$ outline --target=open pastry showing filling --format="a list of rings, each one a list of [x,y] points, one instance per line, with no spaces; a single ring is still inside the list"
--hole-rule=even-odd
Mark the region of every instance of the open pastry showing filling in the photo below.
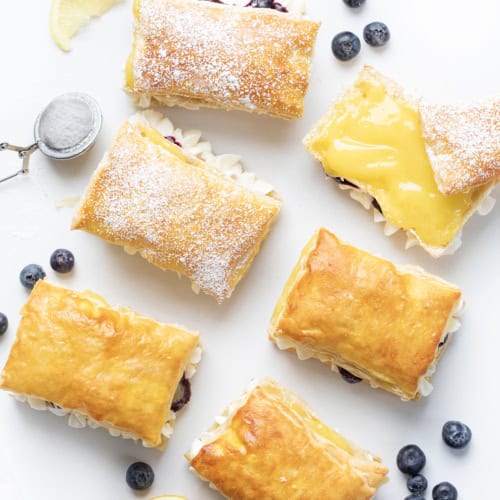
[[[133,95],[138,105],[148,107],[152,100],[160,104],[171,106],[177,105],[192,108],[207,107],[263,113],[288,119],[297,118],[303,115],[303,102],[308,86],[314,46],[320,23],[308,20],[304,17],[298,0],[290,0],[282,2],[255,0],[242,3],[200,0],[134,0],[135,23],[133,47],[126,66],[125,90]]]
[[[257,499],[280,500],[288,498],[300,498],[342,500],[349,498],[360,500],[370,500],[384,481],[388,471],[379,458],[358,447],[322,422],[306,403],[289,390],[268,378],[252,384],[242,396],[228,407],[212,427],[195,441],[186,456],[195,472],[227,498],[242,500]]]
[[[257,179],[252,173],[244,172],[236,155],[214,155],[208,142],[200,141],[201,132],[194,130],[183,131],[174,128],[170,121],[159,113],[147,111],[133,117],[122,126],[111,148],[95,172],[73,220],[72,229],[82,229],[123,247],[131,253],[137,252],[157,267],[175,271],[191,280],[195,291],[202,291],[213,296],[220,302],[229,297],[237,284],[249,269],[282,205],[272,186]]]
[[[402,228],[409,237],[408,246],[419,244],[432,255],[437,257],[445,253],[453,253],[460,244],[461,229],[474,212],[487,213],[494,204],[488,195],[498,176],[498,143],[495,152],[486,151],[484,157],[478,152],[473,156],[479,160],[474,165],[467,157],[460,159],[449,155],[450,150],[462,151],[464,144],[454,146],[457,137],[470,135],[470,128],[464,129],[467,119],[475,121],[477,128],[493,135],[495,128],[484,124],[494,122],[495,108],[491,106],[481,114],[473,107],[453,123],[462,125],[462,133],[445,128],[443,107],[424,105],[408,94],[397,84],[370,67],[365,67],[354,84],[330,109],[304,139],[305,146],[322,164],[327,174],[335,178],[341,187],[350,191],[352,197],[368,208],[374,208],[375,221],[386,221],[386,234],[392,234]],[[461,172],[475,168],[483,172],[481,187],[465,184],[468,190],[451,194],[442,192],[436,182],[437,172],[442,171],[446,158]],[[497,159],[497,173],[493,167],[495,155]],[[495,141],[483,140],[485,147]],[[484,162],[491,167],[487,175]]]
[[[8,391],[37,410],[48,410],[57,415],[67,417],[70,426],[80,428],[85,426],[105,428],[114,436],[142,441],[144,446],[162,449],[172,433],[175,414],[189,399],[189,382],[201,357],[199,335],[176,326],[164,325],[124,308],[111,308],[102,297],[89,291],[75,292],[40,280],[36,284],[21,312],[22,317],[15,341],[0,379],[0,388]]]
[[[456,317],[463,305],[460,289],[414,266],[400,266],[343,243],[326,229],[319,229],[305,247],[277,303],[269,329],[269,337],[280,349],[296,351],[299,359],[316,358],[329,365],[350,382],[363,380],[373,386],[382,388],[397,395],[403,400],[415,400],[428,395],[432,389],[430,381],[440,358],[460,324]]]

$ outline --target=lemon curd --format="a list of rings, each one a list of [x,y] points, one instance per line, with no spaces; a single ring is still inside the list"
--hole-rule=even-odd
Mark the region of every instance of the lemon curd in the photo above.
[[[420,112],[394,95],[390,94],[382,82],[359,80],[344,98],[335,104],[333,116],[312,144],[313,151],[321,160],[326,172],[330,175],[347,179],[370,193],[378,202],[387,221],[396,227],[412,231],[422,243],[434,247],[445,247],[450,244],[488,188],[484,187],[450,196],[443,195],[438,189],[422,135]]]

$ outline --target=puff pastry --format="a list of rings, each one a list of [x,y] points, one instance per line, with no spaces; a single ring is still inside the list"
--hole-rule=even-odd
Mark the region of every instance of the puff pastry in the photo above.
[[[304,99],[308,86],[314,44],[320,23],[308,20],[299,14],[285,13],[266,8],[252,8],[195,0],[134,0],[135,25],[133,48],[127,63],[125,89],[136,97],[138,104],[147,107],[152,99],[163,105],[178,105],[192,108],[207,107],[263,113],[289,119],[302,117]]]
[[[400,266],[343,243],[328,230],[321,228],[313,236],[304,249],[277,303],[269,329],[269,337],[280,349],[295,350],[300,359],[316,358],[336,369],[341,368],[376,387],[383,388],[406,400],[415,400],[430,393],[432,389],[430,381],[439,359],[448,345],[452,335],[460,326],[456,316],[463,305],[460,289],[414,266]]]
[[[305,498],[339,500],[351,499],[362,500],[371,499],[384,481],[388,471],[379,458],[359,448],[323,423],[302,399],[271,379],[267,378],[252,385],[241,398],[228,407],[208,432],[195,441],[190,452],[186,454],[194,471],[227,498],[242,500],[264,499],[268,500],[301,499]]]
[[[146,446],[162,448],[171,434],[175,416],[170,410],[176,389],[183,376],[191,378],[201,354],[199,335],[178,327],[161,324],[127,309],[110,307],[102,297],[89,291],[76,292],[40,280],[36,284],[21,312],[21,320],[15,341],[0,379],[0,388],[9,391],[38,410],[49,410],[60,416],[67,416],[72,427],[104,427],[113,435],[139,440]]]
[[[448,195],[466,191],[500,179],[500,99],[492,100],[462,106],[454,105],[431,105],[423,102],[420,107],[422,118],[422,128],[428,154],[432,159],[432,166],[437,184],[441,192]]]
[[[109,151],[99,166],[90,183],[73,220],[72,229],[81,229],[101,237],[111,243],[124,246],[129,252],[138,252],[151,263],[161,268],[175,271],[190,278],[194,288],[214,296],[219,303],[229,297],[237,284],[249,268],[280,209],[281,203],[271,187],[242,170],[235,155],[213,156],[209,143],[199,142],[200,132],[173,130],[172,124],[158,113],[148,112],[124,123]]]
[[[460,158],[462,149],[454,144],[454,139],[462,135],[468,135],[470,131],[453,131],[440,125],[445,120],[444,107],[423,105],[394,82],[367,65],[361,72],[356,82],[330,109],[304,139],[305,148],[321,161],[327,174],[335,178],[341,188],[348,189],[352,197],[366,208],[373,208],[375,221],[386,223],[385,232],[388,236],[402,228],[408,236],[407,247],[418,244],[435,257],[454,252],[460,245],[461,230],[476,209],[481,213],[487,213],[495,203],[488,195],[498,173],[490,175],[480,162],[469,162],[470,156]],[[476,169],[483,185],[467,191],[450,195],[443,194],[436,183],[434,167],[439,179],[449,167],[451,161],[456,168],[457,176],[466,179],[465,170]],[[473,118],[479,130],[490,128],[486,123],[491,113],[480,116],[477,110],[468,112],[452,123],[452,127]],[[493,173],[494,156],[498,157],[498,143],[496,152],[487,151],[482,157],[476,150],[476,159],[483,158]],[[452,147],[457,151],[452,155],[448,154]],[[484,145],[493,143],[484,139]],[[464,183],[463,188],[472,186]]]

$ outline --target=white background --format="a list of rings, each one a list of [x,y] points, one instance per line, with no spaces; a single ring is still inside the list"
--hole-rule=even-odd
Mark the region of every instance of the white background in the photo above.
[[[185,495],[191,500],[215,499],[220,497],[189,471],[183,455],[194,438],[211,424],[215,415],[240,394],[251,378],[270,375],[308,400],[322,419],[355,442],[381,456],[390,469],[390,482],[381,488],[377,500],[403,499],[407,494],[403,476],[395,467],[396,452],[406,443],[417,443],[426,451],[428,462],[424,472],[431,486],[445,479],[457,485],[461,499],[499,498],[497,473],[499,400],[497,390],[500,316],[498,279],[500,275],[500,204],[486,218],[475,216],[465,229],[463,247],[453,256],[434,260],[419,249],[403,250],[404,236],[384,237],[381,226],[371,222],[371,216],[338,189],[301,147],[301,139],[327,108],[340,89],[352,81],[364,62],[372,65],[432,100],[449,102],[493,95],[499,91],[499,0],[468,1],[462,0],[369,0],[359,12],[346,8],[341,0],[309,0],[309,16],[322,21],[304,118],[291,122],[237,112],[168,110],[168,114],[180,128],[201,128],[217,152],[240,153],[247,168],[273,184],[285,200],[282,213],[250,271],[224,306],[218,306],[212,298],[191,293],[190,284],[86,233],[69,231],[73,208],[56,209],[55,203],[63,197],[80,194],[122,121],[135,110],[122,90],[123,67],[131,42],[131,1],[117,6],[78,35],[69,54],[62,53],[51,40],[48,28],[49,0],[2,2],[0,37],[1,79],[0,139],[23,145],[32,141],[32,125],[39,111],[55,96],[66,91],[87,91],[98,99],[104,114],[103,130],[94,149],[84,157],[68,163],[52,162],[39,153],[32,157],[32,174],[0,186],[0,309],[10,318],[10,328],[0,341],[0,366],[4,364],[15,336],[19,309],[29,296],[17,279],[22,266],[32,262],[44,265],[50,280],[75,289],[90,289],[103,295],[111,304],[122,304],[161,321],[178,323],[202,333],[205,352],[194,382],[192,403],[179,415],[171,441],[163,454],[108,435],[104,430],[73,430],[62,419],[15,402],[6,393],[0,394],[0,498],[8,500],[126,500],[138,497],[125,484],[125,470],[132,461],[143,460],[153,465],[157,479],[145,498],[169,492]],[[406,403],[389,394],[362,384],[350,386],[317,361],[299,361],[294,354],[280,352],[267,339],[267,325],[275,303],[303,245],[320,225],[328,227],[346,241],[400,263],[417,264],[462,287],[467,303],[462,327],[445,354],[435,375],[433,395],[418,403]],[[360,56],[350,63],[338,63],[331,54],[330,40],[337,32],[349,29],[361,35],[363,26],[374,20],[385,21],[393,34],[388,47],[378,51],[363,44]],[[441,443],[441,425],[448,419],[462,419],[473,429],[473,441],[468,449],[457,454]],[[47,262],[52,251],[61,246],[73,250],[77,265],[71,276],[56,276]],[[0,175],[18,164],[14,153],[0,154]]]

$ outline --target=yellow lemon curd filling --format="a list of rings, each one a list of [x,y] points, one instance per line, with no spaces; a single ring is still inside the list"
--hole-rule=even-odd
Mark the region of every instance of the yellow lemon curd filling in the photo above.
[[[447,196],[441,193],[436,184],[422,134],[420,112],[396,96],[390,95],[382,82],[360,80],[354,85],[343,99],[336,103],[332,117],[312,145],[312,149],[322,162],[327,174],[347,179],[365,190],[377,200],[387,221],[396,227],[412,231],[422,243],[434,247],[447,247],[459,232],[464,223],[488,188],[482,187],[463,193]]]

